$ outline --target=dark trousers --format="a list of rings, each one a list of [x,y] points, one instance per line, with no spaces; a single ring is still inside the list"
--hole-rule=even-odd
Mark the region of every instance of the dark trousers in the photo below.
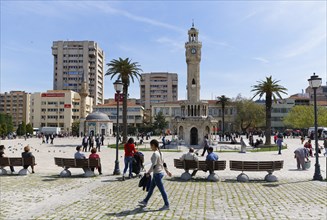
[[[99,167],[97,167],[99,174],[102,174],[102,169],[100,165]],[[94,172],[95,168],[91,167],[93,168],[89,168],[92,169],[90,170]]]
[[[24,165],[23,167],[24,169],[28,169],[29,165]],[[34,165],[31,165],[32,171],[33,173],[34,171]]]
[[[283,145],[278,145],[278,154],[281,154],[282,146]]]
[[[90,152],[93,147],[95,145],[92,143],[90,143],[89,146],[89,150]]]
[[[203,150],[202,156],[204,156],[205,152],[209,149],[208,148],[206,145]]]
[[[87,150],[87,148],[88,144],[84,143],[83,146],[83,151],[86,152]]]
[[[15,172],[15,171],[13,166],[10,166],[10,168],[11,172]]]

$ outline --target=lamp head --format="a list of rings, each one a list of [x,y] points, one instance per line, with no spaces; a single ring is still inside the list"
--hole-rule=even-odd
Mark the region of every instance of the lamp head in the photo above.
[[[115,91],[118,93],[120,93],[123,89],[123,83],[118,79],[113,83]]]
[[[316,89],[320,87],[322,83],[322,79],[318,77],[320,76],[316,75],[315,74],[314,72],[313,75],[309,78],[311,79],[308,79],[310,87],[314,89]]]

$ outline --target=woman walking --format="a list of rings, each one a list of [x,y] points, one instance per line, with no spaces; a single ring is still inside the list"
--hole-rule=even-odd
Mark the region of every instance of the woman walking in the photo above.
[[[164,175],[164,169],[170,177],[171,175],[164,165],[163,159],[159,147],[159,142],[156,140],[151,140],[150,144],[151,148],[154,153],[152,154],[151,161],[152,163],[150,168],[146,174],[148,177],[153,171],[153,176],[148,193],[145,199],[144,200],[139,202],[140,207],[141,206],[146,207],[148,202],[152,195],[155,187],[157,186],[161,194],[164,201],[164,206],[158,210],[169,210],[169,204],[167,194],[164,188],[163,184],[162,179]]]
[[[129,178],[132,178],[132,164],[134,155],[136,151],[135,147],[134,140],[133,138],[129,138],[128,142],[124,145],[124,149],[125,153],[124,161],[125,165],[123,173],[123,180],[125,180],[125,175],[127,171],[128,168],[129,170]]]

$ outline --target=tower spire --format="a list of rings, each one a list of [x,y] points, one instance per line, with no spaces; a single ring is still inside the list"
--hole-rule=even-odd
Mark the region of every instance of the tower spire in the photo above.
[[[194,19],[192,19],[192,28],[194,28]]]

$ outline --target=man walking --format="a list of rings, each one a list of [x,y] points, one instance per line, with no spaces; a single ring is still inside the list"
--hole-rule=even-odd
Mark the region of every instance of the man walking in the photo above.
[[[207,134],[204,138],[204,145],[203,152],[201,156],[204,156],[205,152],[208,151],[209,145],[208,137]]]
[[[85,134],[82,141],[83,151],[86,152],[87,150],[88,142],[88,138]]]

